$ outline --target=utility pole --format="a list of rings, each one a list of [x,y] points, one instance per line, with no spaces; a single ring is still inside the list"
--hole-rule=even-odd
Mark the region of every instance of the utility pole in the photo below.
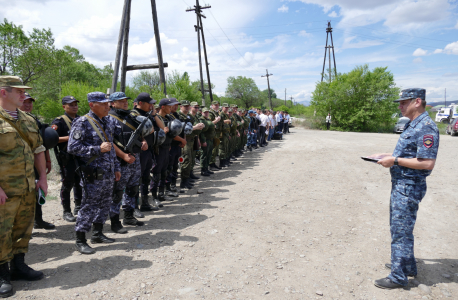
[[[128,53],[128,45],[130,25],[131,4],[132,0],[125,0],[118,39],[118,42],[113,73],[112,85],[110,90],[110,94],[116,92],[119,73],[119,69],[121,62],[121,54],[122,52],[121,81],[121,91],[125,93],[126,83],[126,71],[150,69],[159,69],[160,80],[163,87],[164,95],[167,95],[166,88],[166,81],[164,68],[168,67],[168,63],[164,63],[163,61],[158,22],[156,6],[156,0],[151,0],[154,31],[158,60],[158,64],[127,65]]]
[[[290,97],[292,105],[293,107],[293,98],[294,100],[293,96]]]
[[[201,83],[202,101],[202,105],[206,106],[205,105],[205,92],[208,91],[210,98],[210,102],[213,102],[213,97],[211,85],[209,66],[207,55],[206,47],[205,38],[203,27],[202,18],[206,18],[206,16],[202,14],[202,10],[212,8],[208,5],[204,6],[200,6],[199,1],[200,0],[196,0],[196,5],[192,8],[188,8],[185,12],[195,11],[197,20],[197,25],[194,26],[197,33],[198,43],[199,66],[200,70]],[[205,90],[204,85],[203,72],[202,68],[201,47],[200,38],[202,38],[202,43],[204,54],[206,70],[207,74],[208,90]]]
[[[326,29],[326,33],[327,33],[325,50],[323,66],[321,81],[322,82],[323,81],[326,63],[326,58],[328,50],[329,48],[329,81],[330,83],[332,78],[331,71],[332,73],[331,58],[331,49],[333,58],[334,66],[335,77],[337,77],[336,64],[335,59],[335,55],[333,43],[332,32],[331,22],[329,20],[328,22],[328,26]],[[330,36],[330,44],[328,44],[328,39]]]
[[[285,87],[285,107],[286,105],[286,93],[287,89]]]
[[[262,75],[261,77],[267,77],[268,87],[269,103],[271,111],[272,109],[272,104],[271,97],[270,86],[269,77],[274,75],[268,73],[268,69],[266,69],[266,75]]]

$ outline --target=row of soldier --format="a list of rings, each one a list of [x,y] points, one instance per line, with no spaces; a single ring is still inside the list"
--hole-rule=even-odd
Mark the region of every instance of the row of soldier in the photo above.
[[[70,222],[76,222],[76,249],[84,254],[91,254],[96,251],[87,244],[86,233],[92,229],[91,243],[113,243],[114,239],[109,238],[103,234],[103,224],[109,215],[111,228],[114,233],[125,234],[128,230],[122,225],[141,226],[145,223],[137,219],[144,218],[144,212],[156,211],[163,207],[163,202],[175,198],[186,189],[192,189],[198,177],[193,171],[197,158],[200,164],[200,175],[206,177],[223,168],[230,166],[246,149],[250,150],[267,144],[265,132],[260,116],[264,116],[263,112],[259,111],[240,109],[235,105],[222,104],[220,109],[218,101],[213,102],[211,108],[201,107],[197,102],[179,101],[174,98],[165,98],[157,102],[147,93],[141,93],[134,100],[133,109],[129,110],[129,98],[121,91],[108,96],[100,92],[88,93],[88,99],[91,110],[87,115],[81,117],[77,115],[79,100],[71,96],[64,97],[61,102],[66,113],[53,121],[52,127],[59,135],[59,143],[54,149],[61,170],[62,180],[61,198],[64,219]],[[37,216],[35,227],[49,229],[55,227]],[[75,207],[72,214],[70,202],[70,193],[73,188]],[[125,213],[121,223],[120,216],[120,209]],[[179,175],[182,181],[177,187]]]
[[[18,76],[0,76],[0,132],[2,140],[0,144],[0,242],[0,297],[10,297],[14,292],[10,280],[40,280],[44,274],[31,268],[24,262],[33,228],[44,229],[54,229],[54,225],[43,220],[42,210],[37,198],[48,193],[47,176],[52,167],[49,151],[53,149],[59,165],[62,182],[60,194],[64,219],[69,222],[76,222],[76,249],[83,254],[95,253],[94,249],[87,244],[86,235],[92,228],[91,243],[112,243],[116,241],[103,234],[104,223],[110,217],[111,231],[121,234],[128,233],[123,225],[142,226],[143,222],[139,221],[144,212],[160,210],[164,201],[178,197],[185,189],[192,189],[198,177],[193,172],[197,156],[200,164],[200,176],[211,176],[216,171],[230,166],[244,151],[266,145],[266,128],[262,122],[264,113],[259,111],[240,109],[235,105],[212,103],[211,108],[202,107],[196,102],[165,98],[156,103],[148,93],[140,93],[134,101],[134,109],[129,110],[129,98],[121,91],[108,96],[100,92],[88,93],[87,98],[90,109],[89,114],[78,116],[78,99],[68,95],[61,100],[65,114],[58,117],[48,126],[31,113],[35,99],[24,91],[32,88],[24,85]],[[75,203],[73,213],[71,207],[71,193],[72,189]],[[122,223],[119,216],[121,208],[124,213]],[[177,180],[180,175],[181,181],[177,187]]]

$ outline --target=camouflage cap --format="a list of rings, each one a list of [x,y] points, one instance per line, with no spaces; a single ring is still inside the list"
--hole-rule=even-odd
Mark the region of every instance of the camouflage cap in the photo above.
[[[231,107],[233,108],[237,108],[239,107],[235,104],[232,104]]]
[[[218,101],[214,101],[210,104],[215,105],[219,105],[219,102]]]
[[[187,100],[181,100],[180,102],[182,106],[189,106],[190,104],[191,103]]]
[[[227,111],[230,113],[234,112],[233,111],[231,108]]]
[[[126,99],[131,99],[129,96],[128,98],[124,92],[116,92],[112,94],[109,97],[110,100],[113,101],[121,100]]]
[[[189,104],[192,106],[199,106],[198,102],[194,102],[196,101],[192,102]]]
[[[20,77],[16,76],[0,76],[0,87],[9,87],[27,89],[31,89],[33,88],[24,85],[22,80]]]
[[[97,102],[102,103],[111,102],[111,101],[107,96],[105,93],[101,92],[90,92],[92,93],[88,93],[87,96],[88,102]]]
[[[205,107],[202,109],[202,113],[208,112],[211,110],[209,108]]]
[[[224,103],[223,102],[222,107],[228,107],[230,106],[226,103]]]
[[[423,100],[425,100],[425,95],[426,91],[425,89],[417,88],[408,88],[410,89],[405,89],[401,91],[399,99],[392,101],[395,102],[401,102],[399,101],[414,99],[419,98]]]

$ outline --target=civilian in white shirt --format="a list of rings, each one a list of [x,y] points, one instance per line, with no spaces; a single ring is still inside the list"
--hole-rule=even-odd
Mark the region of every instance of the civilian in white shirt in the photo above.
[[[276,123],[275,112],[271,112],[273,111],[269,112],[269,119],[270,123],[269,134],[267,138],[267,141],[271,141],[272,138],[275,131]]]
[[[260,147],[268,146],[265,140],[266,138],[266,132],[268,120],[268,118],[261,109],[258,109],[258,113],[257,117],[260,122],[259,129],[259,141]]]
[[[284,125],[283,132],[284,134],[289,133],[289,126],[290,116],[288,112],[285,112],[284,119],[284,123],[283,127]]]
[[[331,121],[331,116],[329,112],[328,115],[326,117],[326,125],[328,131],[330,129]]]

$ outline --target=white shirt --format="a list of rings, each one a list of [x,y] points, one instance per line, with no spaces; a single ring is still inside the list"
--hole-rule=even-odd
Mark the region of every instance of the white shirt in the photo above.
[[[289,123],[290,120],[290,116],[288,115],[287,114],[284,118],[284,123]]]
[[[326,117],[326,123],[331,123],[331,116],[329,115],[327,116]]]
[[[271,115],[269,115],[269,118],[271,126],[274,127],[276,126],[276,122],[275,118]]]
[[[277,124],[281,122],[281,119],[280,114],[277,114],[276,117],[276,122]]]
[[[265,116],[267,115],[261,113],[261,114],[256,117],[261,121],[261,122],[260,126],[265,127],[267,127],[268,117],[269,116]]]

